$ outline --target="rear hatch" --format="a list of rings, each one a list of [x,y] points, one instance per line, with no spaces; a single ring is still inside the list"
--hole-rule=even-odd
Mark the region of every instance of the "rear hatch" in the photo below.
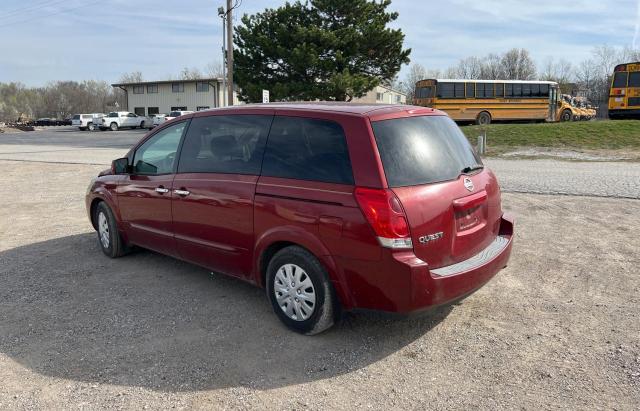
[[[498,233],[501,214],[500,193],[496,178],[482,163],[459,128],[449,117],[441,115],[428,115],[377,121],[373,121],[372,126],[388,184],[400,201],[406,215],[415,254],[432,268],[446,266],[468,259],[488,246],[495,238]]]

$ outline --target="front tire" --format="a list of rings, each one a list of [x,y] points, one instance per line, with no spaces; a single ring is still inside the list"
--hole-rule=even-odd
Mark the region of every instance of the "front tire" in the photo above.
[[[144,129],[145,127],[145,123],[143,120],[140,125],[140,129]]]
[[[118,131],[118,127],[119,128],[117,123],[113,122],[110,125],[110,130],[113,131]]]
[[[89,122],[87,126],[87,129],[90,131],[94,131],[95,129],[95,125],[91,122]]]
[[[570,110],[564,110],[561,115],[561,122],[567,122],[571,121],[572,117],[572,114]]]
[[[281,250],[274,255],[267,268],[266,279],[266,288],[268,297],[276,314],[285,325],[294,331],[308,335],[314,335],[326,330],[334,324],[337,308],[337,301],[326,271],[316,257],[303,248],[296,246],[290,246]]]
[[[119,232],[115,218],[111,209],[105,202],[100,202],[96,208],[94,219],[98,235],[98,241],[104,254],[111,258],[117,258],[127,253],[128,249]]]

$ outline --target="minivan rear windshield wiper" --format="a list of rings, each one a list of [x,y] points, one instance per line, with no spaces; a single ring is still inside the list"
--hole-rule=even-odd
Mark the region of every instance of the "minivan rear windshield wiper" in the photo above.
[[[480,164],[475,164],[477,165],[468,166],[462,169],[461,172],[463,174],[467,174],[475,171],[484,169],[484,165]]]

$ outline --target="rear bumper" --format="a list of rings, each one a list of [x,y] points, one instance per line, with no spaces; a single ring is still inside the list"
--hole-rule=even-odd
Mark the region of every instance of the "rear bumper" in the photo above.
[[[635,119],[640,118],[640,109],[623,109],[619,110],[615,109],[610,109],[608,113],[610,119],[626,119],[624,118]]]
[[[513,218],[503,214],[498,239],[483,251],[467,260],[451,266],[430,270],[428,264],[416,257],[412,251],[398,253],[384,252],[382,262],[372,263],[341,261],[353,302],[354,308],[389,312],[401,314],[408,314],[455,302],[479,289],[507,265],[511,253],[514,227]]]

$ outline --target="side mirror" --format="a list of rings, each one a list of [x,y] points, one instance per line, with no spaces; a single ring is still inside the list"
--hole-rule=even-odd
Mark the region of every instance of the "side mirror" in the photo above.
[[[129,158],[125,157],[124,158],[120,158],[112,161],[111,170],[113,174],[130,174],[131,172],[131,167],[129,164],[128,159]]]

